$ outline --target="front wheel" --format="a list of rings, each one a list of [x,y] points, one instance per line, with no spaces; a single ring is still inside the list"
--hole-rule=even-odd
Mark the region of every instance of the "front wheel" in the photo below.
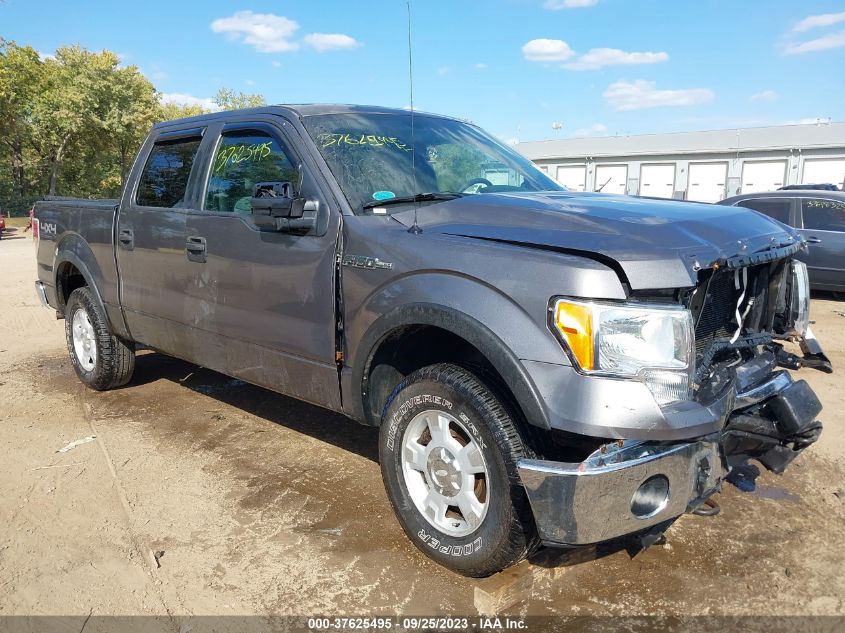
[[[131,343],[127,342],[111,333],[105,316],[88,287],[81,287],[73,291],[68,299],[65,312],[65,322],[66,338],[70,358],[77,376],[85,384],[95,390],[106,390],[124,385],[131,379],[135,363],[135,353]]]
[[[387,493],[405,532],[421,551],[447,568],[467,576],[483,577],[504,569],[525,557],[537,543],[536,531],[516,465],[518,459],[528,454],[511,416],[493,392],[471,373],[455,365],[440,364],[421,369],[407,377],[394,391],[387,405],[380,432],[380,462]]]

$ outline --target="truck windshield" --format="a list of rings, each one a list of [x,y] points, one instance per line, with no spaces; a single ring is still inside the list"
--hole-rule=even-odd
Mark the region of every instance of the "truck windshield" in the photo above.
[[[428,196],[422,198],[417,194],[482,194],[486,193],[565,190],[518,153],[495,140],[475,126],[455,120],[418,114],[414,116],[414,140],[412,144],[411,114],[383,113],[344,113],[304,116],[305,126],[341,187],[354,211],[358,213],[370,213],[373,201],[385,201],[397,198],[440,200],[448,196]],[[389,212],[402,210],[402,205],[384,205]],[[415,162],[416,178],[412,169],[412,157]]]

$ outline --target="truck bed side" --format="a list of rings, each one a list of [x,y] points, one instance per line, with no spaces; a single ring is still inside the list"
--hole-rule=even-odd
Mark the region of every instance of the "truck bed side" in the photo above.
[[[91,288],[104,308],[115,333],[125,335],[125,327],[119,305],[118,290],[118,278],[114,250],[114,225],[119,202],[113,199],[94,200],[67,198],[48,198],[36,203],[34,216],[38,221],[37,267],[39,281],[43,283],[49,304],[63,316],[66,299],[74,289],[85,283]]]

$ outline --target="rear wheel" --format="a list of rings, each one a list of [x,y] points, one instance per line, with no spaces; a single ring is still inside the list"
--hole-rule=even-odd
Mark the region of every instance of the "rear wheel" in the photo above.
[[[134,370],[135,356],[133,345],[112,334],[108,327],[106,318],[88,287],[81,287],[72,292],[67,302],[65,313],[65,325],[67,345],[71,361],[79,379],[94,390],[106,390],[124,385],[130,380]]]
[[[493,392],[471,373],[455,365],[440,364],[421,369],[408,377],[395,389],[387,405],[380,432],[380,463],[388,495],[405,532],[418,548],[437,562],[461,574],[478,577],[490,575],[523,559],[537,544],[536,530],[516,466],[518,458],[528,455],[511,416]]]

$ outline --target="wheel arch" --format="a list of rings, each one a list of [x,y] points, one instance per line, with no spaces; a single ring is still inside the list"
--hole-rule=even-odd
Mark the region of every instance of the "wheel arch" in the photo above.
[[[377,319],[367,331],[358,347],[359,353],[352,366],[349,384],[353,417],[366,424],[376,426],[380,424],[382,410],[394,386],[413,371],[429,364],[465,360],[482,373],[479,378],[489,382],[509,400],[507,404],[518,409],[517,413],[530,425],[544,429],[550,429],[548,417],[542,405],[538,391],[516,355],[490,328],[471,316],[451,307],[429,303],[414,303],[401,306]]]
[[[120,332],[123,328],[117,329],[101,293],[98,281],[102,281],[103,276],[99,269],[94,255],[90,248],[80,236],[68,236],[58,245],[53,269],[56,300],[56,309],[63,317],[67,302],[72,291],[81,286],[86,286],[90,288],[94,299],[105,316],[109,326],[113,332]]]

